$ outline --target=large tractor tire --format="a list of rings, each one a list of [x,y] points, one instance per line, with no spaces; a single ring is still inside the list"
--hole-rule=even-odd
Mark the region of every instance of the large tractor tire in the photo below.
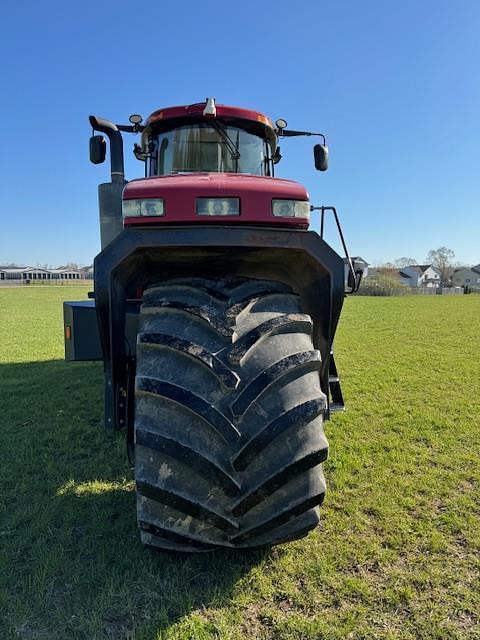
[[[195,278],[169,280],[144,292],[138,337],[135,400],[135,467],[138,521],[143,543],[163,549],[184,552],[208,551],[219,547],[244,548],[271,545],[302,537],[319,522],[318,507],[324,498],[325,486],[322,465],[329,449],[323,431],[323,416],[326,400],[319,383],[320,353],[312,347],[312,319],[302,312],[299,299],[286,284],[243,278],[211,280]]]

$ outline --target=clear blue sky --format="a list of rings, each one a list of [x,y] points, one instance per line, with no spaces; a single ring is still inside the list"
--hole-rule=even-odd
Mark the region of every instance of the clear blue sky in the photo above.
[[[218,102],[259,109],[273,118],[284,117],[291,127],[325,131],[330,149],[331,167],[325,175],[313,171],[312,139],[285,140],[278,173],[306,184],[314,204],[335,204],[340,211],[351,250],[375,264],[407,255],[422,262],[429,249],[445,245],[453,249],[459,262],[480,263],[480,128],[480,2],[476,0],[370,0],[288,2],[284,0],[229,3],[208,0],[171,3],[15,1],[4,4],[0,28],[2,140],[0,160],[1,198],[0,264],[9,262],[56,265],[70,261],[89,264],[99,249],[96,184],[107,179],[107,164],[95,167],[88,162],[89,113],[122,122],[134,111],[146,115],[158,107],[196,102],[215,95]],[[127,178],[138,177],[143,165],[130,158],[134,136],[126,137]]]

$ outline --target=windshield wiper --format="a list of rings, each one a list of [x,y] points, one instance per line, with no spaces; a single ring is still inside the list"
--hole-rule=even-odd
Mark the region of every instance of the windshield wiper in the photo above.
[[[239,132],[237,132],[237,143],[235,144],[228,134],[224,126],[217,121],[211,120],[210,124],[219,134],[225,143],[231,155],[232,159],[236,161],[236,167],[238,171],[238,161],[241,157],[238,149],[239,143]]]

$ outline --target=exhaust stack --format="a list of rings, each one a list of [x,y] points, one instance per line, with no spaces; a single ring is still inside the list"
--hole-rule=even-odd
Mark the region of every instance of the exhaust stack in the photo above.
[[[99,184],[98,189],[101,244],[102,251],[123,229],[122,217],[122,194],[126,182],[124,174],[123,140],[120,132],[116,125],[111,122],[91,115],[89,119],[91,125],[94,130],[105,134],[109,138],[110,148],[111,182]]]

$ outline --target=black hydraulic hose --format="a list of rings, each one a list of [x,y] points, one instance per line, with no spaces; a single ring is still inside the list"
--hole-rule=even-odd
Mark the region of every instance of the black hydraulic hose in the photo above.
[[[89,117],[89,121],[93,129],[107,135],[110,142],[111,178],[111,182],[124,182],[124,168],[123,145],[123,141],[122,136],[116,125],[109,121],[91,115]]]

